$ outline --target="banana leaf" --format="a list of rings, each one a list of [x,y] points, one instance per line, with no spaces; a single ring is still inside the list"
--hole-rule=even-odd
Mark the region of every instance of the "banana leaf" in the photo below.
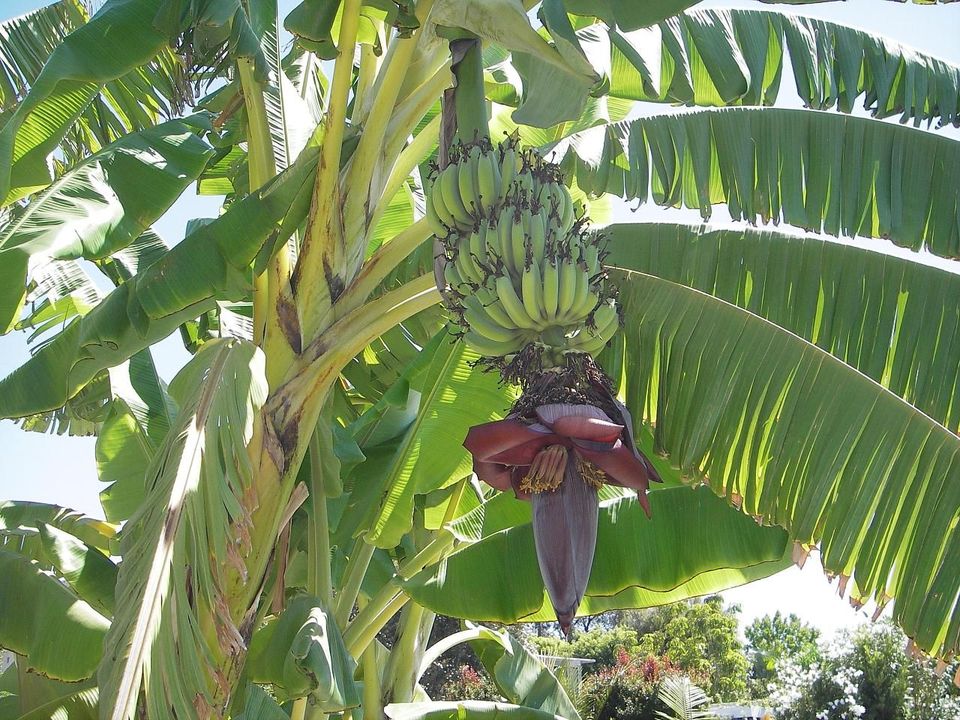
[[[213,152],[212,148],[195,134],[194,124],[202,118],[189,118],[185,121],[177,120],[127,135],[82,161],[56,180],[0,231],[0,286],[4,289],[0,301],[0,331],[8,331],[16,321],[25,295],[28,265],[43,260],[100,259],[124,248],[139,237],[154,221],[164,214],[190,183],[199,176]]]
[[[658,223],[613,225],[603,230],[609,238],[609,265],[626,270],[636,270],[700,290],[764,318],[814,344],[883,385],[950,430],[960,431],[960,365],[956,360],[960,339],[960,308],[943,299],[960,296],[960,276],[945,267],[926,264],[912,257],[900,257],[816,238],[778,232]]]
[[[0,646],[17,653],[26,669],[63,681],[78,681],[90,677],[95,671],[101,655],[109,621],[52,576],[42,571],[37,564],[17,554],[0,549],[0,575],[5,579],[0,585]]]
[[[266,244],[270,250],[290,236],[307,212],[318,155],[312,151],[262,189],[231,205],[221,217],[196,229],[158,261],[110,293],[103,302],[83,317],[73,321],[64,331],[0,383],[0,417],[20,417],[61,406],[97,374],[120,363],[174,331],[182,323],[216,307],[216,299],[241,299],[250,290],[250,265]]]
[[[121,546],[123,558],[115,595],[122,599],[106,639],[104,657],[97,673],[104,715],[128,719],[136,716],[138,706],[148,717],[193,716],[199,706],[213,707],[210,694],[216,669],[212,660],[221,648],[199,625],[197,608],[223,608],[222,562],[243,563],[233,528],[248,522],[252,511],[250,489],[254,471],[244,449],[252,436],[254,419],[267,396],[263,354],[254,344],[231,339],[207,342],[171,382],[170,393],[181,409],[148,471],[150,480],[147,499],[125,526]],[[221,614],[217,619],[219,631],[239,638],[239,631]]]
[[[635,32],[609,31],[610,96],[637,101],[673,103],[702,106],[773,105],[782,96],[785,65],[788,61],[796,92],[807,107],[818,109],[834,108],[845,113],[853,112],[860,97],[865,109],[878,118],[900,115],[900,122],[954,125],[960,120],[960,67],[882,36],[819,19],[764,10],[711,8],[688,10],[653,27]]]
[[[156,28],[153,21],[157,10],[155,0],[108,0],[92,18],[60,41],[27,93],[0,131],[0,204],[7,204],[47,185],[51,179],[46,159],[58,146],[69,129],[98,94],[102,84],[115,80],[150,62],[165,49],[168,37]],[[131,99],[149,97],[148,88],[153,82],[140,83],[127,94]]]
[[[604,502],[600,509],[597,545],[591,577],[578,615],[589,615],[613,609],[654,606],[714,592],[773,574],[790,565],[792,549],[782,528],[757,526],[752,518],[735,511],[706,488],[678,487],[649,493],[653,519],[649,521],[635,498],[625,497]],[[415,601],[436,612],[450,616],[505,623],[555,619],[541,579],[534,546],[532,526],[527,521],[490,534],[408,579],[403,587]],[[721,545],[714,540],[721,534],[725,540]]]
[[[960,183],[960,147],[954,140],[923,131],[868,119],[807,110],[726,108],[718,110],[640,118],[582,132],[570,146],[565,162],[579,187],[596,195],[603,192],[664,206],[698,209],[705,220],[711,217],[715,204],[723,204],[736,221],[785,223],[808,230],[835,236],[888,239],[902,248],[925,249],[941,257],[960,258],[960,226],[956,218],[955,200],[950,189]]]
[[[652,428],[655,448],[686,476],[707,482],[717,493],[742,504],[744,511],[786,528],[794,542],[819,546],[825,570],[841,576],[854,602],[896,600],[893,617],[923,651],[942,657],[956,650],[960,639],[960,553],[960,532],[955,521],[960,503],[960,487],[953,480],[960,457],[960,438],[861,373],[791,333],[737,307],[678,284],[634,272],[616,273],[626,317],[623,393],[635,421]]]

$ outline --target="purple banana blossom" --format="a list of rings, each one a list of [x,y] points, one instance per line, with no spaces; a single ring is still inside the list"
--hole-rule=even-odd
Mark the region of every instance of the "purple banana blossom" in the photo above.
[[[601,409],[593,405],[556,403],[536,407],[535,417],[526,422],[514,414],[503,420],[471,427],[463,444],[473,455],[474,469],[479,479],[501,491],[512,490],[518,498],[532,501],[534,535],[540,571],[561,627],[567,635],[587,585],[596,544],[598,513],[597,491],[603,483],[623,486],[636,490],[639,502],[649,517],[650,511],[646,494],[650,482],[661,481],[651,462],[634,448],[630,416],[624,407],[616,403],[625,424],[616,423]]]

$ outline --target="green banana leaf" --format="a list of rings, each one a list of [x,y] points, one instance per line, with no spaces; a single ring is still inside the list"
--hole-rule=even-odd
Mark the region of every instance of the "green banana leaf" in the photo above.
[[[289,716],[265,690],[254,684],[248,684],[243,712],[235,716],[236,720],[288,720]]]
[[[199,701],[211,706],[210,691],[214,670],[210,665],[211,654],[219,651],[196,621],[197,606],[215,609],[223,605],[220,564],[232,556],[240,563],[233,534],[234,523],[247,522],[252,511],[248,490],[254,473],[244,448],[252,436],[254,419],[267,396],[263,353],[251,343],[234,340],[217,340],[206,343],[172,381],[169,391],[181,410],[148,471],[151,481],[145,503],[125,525],[116,597],[123,598],[107,636],[103,660],[97,672],[105,715],[128,720],[136,715],[141,694],[140,710],[149,717],[192,716]],[[218,623],[228,622],[221,614]]]
[[[610,95],[628,100],[690,104],[702,106],[771,105],[779,99],[787,53],[797,94],[807,107],[852,112],[860,96],[866,109],[879,118],[900,114],[900,122],[956,124],[960,107],[960,67],[876,34],[818,19],[763,10],[713,8],[691,10],[658,24],[655,29],[631,33],[609,32]]]
[[[128,519],[142,502],[146,492],[146,470],[157,448],[163,441],[176,413],[175,402],[168,396],[166,385],[159,376],[150,349],[135,353],[129,360],[109,370],[111,397],[108,413],[98,434],[95,450],[98,478],[109,486],[100,492],[100,500],[106,517],[114,523]]]
[[[92,18],[59,42],[24,98],[0,131],[0,204],[7,204],[47,185],[51,179],[46,159],[57,147],[69,129],[98,94],[102,84],[122,77],[153,60],[166,47],[168,36],[154,28],[153,20],[157,10],[155,0],[108,0]],[[133,106],[137,98],[147,99],[151,73],[147,73],[126,95],[126,108]],[[111,48],[108,54],[102,48]]]
[[[184,68],[171,49],[163,47],[152,60],[105,84],[82,111],[76,123],[60,143],[58,149],[67,165],[73,164],[86,155],[132,131],[155,125],[161,117],[169,117],[181,110],[186,92]],[[13,111],[27,89],[34,85],[41,73],[44,64],[69,35],[89,20],[87,8],[78,0],[62,0],[0,23],[0,36],[3,40],[0,50],[0,111]]]
[[[38,523],[38,530],[44,554],[59,576],[64,578],[77,595],[102,615],[109,618],[113,615],[117,567],[106,555],[70,534],[50,525]]]
[[[518,500],[512,493],[495,492],[489,499],[457,517],[447,525],[447,529],[459,540],[466,543],[475,543],[499,531],[530,523],[532,518],[531,504],[527,501]],[[618,486],[604,485],[598,492],[599,501],[604,502],[630,496],[632,491]],[[681,485],[681,481],[672,470],[661,462],[656,462],[666,485]],[[647,451],[649,443],[642,443],[643,437],[637,437],[642,449]]]
[[[433,342],[435,348],[431,362],[420,382],[413,386],[419,394],[417,415],[394,452],[383,458],[388,462],[376,469],[369,460],[357,469],[366,475],[382,478],[383,496],[366,533],[367,541],[384,548],[394,547],[413,526],[414,498],[450,484],[470,474],[472,470],[472,460],[461,444],[470,426],[504,417],[513,399],[508,388],[501,387],[495,375],[471,366],[479,357],[460,342],[453,342],[446,330],[441,330]]]
[[[592,573],[578,615],[589,615],[613,609],[654,606],[712,592],[770,575],[790,566],[792,549],[782,528],[757,526],[751,518],[733,510],[707,489],[678,487],[651,492],[649,496],[653,519],[648,520],[635,498],[625,497],[604,502],[600,509],[597,546]],[[555,619],[542,585],[534,545],[532,527],[528,521],[491,534],[408,579],[403,588],[415,601],[438,613],[490,622],[542,621]],[[726,539],[722,546],[714,540],[720,534]]]
[[[563,0],[568,12],[573,14],[597,17],[610,26],[616,26],[622,30],[631,30],[652,25],[671,17],[697,4],[700,0],[651,0],[647,2],[638,2],[634,0]],[[779,2],[798,5],[822,2],[830,0],[760,0],[764,2]],[[916,4],[935,4],[939,2],[948,2],[952,0],[912,0]]]
[[[249,677],[255,683],[270,683],[279,701],[308,696],[311,703],[326,713],[340,712],[360,706],[360,693],[353,679],[356,662],[347,652],[338,628],[331,615],[323,609],[319,599],[308,595],[299,595],[288,602],[286,609],[278,616],[270,620],[252,636],[247,666]]]
[[[842,576],[854,602],[896,600],[893,617],[922,650],[941,657],[958,649],[960,610],[956,605],[960,586],[960,532],[955,521],[960,503],[960,486],[952,480],[960,455],[959,437],[862,374],[797,336],[733,305],[669,281],[634,272],[616,273],[626,318],[623,392],[635,421],[652,427],[656,449],[687,477],[703,479],[719,494],[742,502],[743,511],[785,527],[794,541],[819,546],[825,570]]]
[[[26,671],[21,660],[14,656],[13,661],[0,676],[0,720],[22,720],[29,717],[38,720],[59,720],[63,718],[82,720],[97,720],[97,692],[91,680],[66,683]]]
[[[580,720],[580,715],[566,691],[554,675],[536,656],[531,653],[517,640],[504,631],[495,640],[481,639],[473,641],[470,645],[505,699],[512,703],[550,713],[572,720]]]
[[[658,223],[613,225],[603,230],[609,237],[608,265],[625,270],[635,270],[688,286],[736,305],[804,338],[870,377],[952,431],[960,431],[960,364],[955,360],[960,343],[960,309],[944,298],[960,297],[960,275],[942,267],[812,237],[762,231]]]
[[[462,701],[458,702],[435,702],[399,703],[387,705],[384,709],[385,716],[393,720],[570,720],[541,710],[504,703],[497,703],[481,701]]]
[[[99,715],[98,711],[99,691],[97,687],[90,687],[73,693],[36,708],[20,716],[17,720],[59,720],[66,717],[70,720],[99,720]]]
[[[950,189],[960,183],[960,147],[954,140],[918,130],[869,119],[806,110],[731,108],[644,118],[583,132],[564,160],[580,188],[596,194],[604,192],[658,205],[699,209],[704,218],[711,217],[713,204],[725,203],[733,220],[781,222],[828,235],[888,239],[899,246],[917,250],[922,248],[942,257],[960,257],[960,230]]]
[[[117,365],[175,330],[180,324],[216,307],[216,298],[241,299],[249,289],[250,277],[249,266],[266,245],[271,249],[286,240],[307,213],[317,159],[317,152],[305,152],[296,163],[261,190],[235,203],[218,219],[199,227],[161,259],[118,288],[88,314],[76,320],[22,366],[0,382],[0,417],[19,417],[62,406],[74,394],[101,371]]]
[[[635,2],[631,0],[564,0],[565,7],[570,13],[597,17],[611,27],[615,26],[625,30],[631,30],[652,25],[671,17],[696,4],[700,0],[652,0],[648,2]]]
[[[41,570],[39,565],[15,553],[0,549],[0,575],[4,580],[0,585],[0,646],[19,654],[26,669],[63,681],[78,681],[90,677],[95,671],[100,658],[109,621],[80,599],[54,577]]]
[[[179,0],[153,0],[154,9],[153,26],[168,37],[182,36],[180,46],[182,51],[189,56],[194,73],[207,70],[210,75],[227,75],[226,70],[234,59],[243,58],[253,61],[258,79],[265,77],[270,68],[261,43],[264,29],[262,17],[273,9],[272,23],[276,21],[276,0],[255,0],[249,3],[238,0],[202,0],[185,5]]]
[[[22,538],[36,535],[38,525],[43,524],[54,527],[75,537],[85,543],[106,553],[112,553],[116,548],[117,526],[102,520],[88,517],[71,509],[49,504],[27,501],[0,501],[0,538],[4,538],[3,545],[10,545],[5,538],[16,538],[15,544],[22,542]]]
[[[213,152],[212,148],[195,134],[193,124],[202,118],[189,118],[185,121],[177,120],[127,135],[84,160],[55,181],[0,231],[0,289],[0,331],[7,332],[16,322],[26,291],[28,264],[47,258],[58,260],[82,258],[98,260],[124,248],[140,236],[150,224],[166,212],[187,186],[200,174]]]

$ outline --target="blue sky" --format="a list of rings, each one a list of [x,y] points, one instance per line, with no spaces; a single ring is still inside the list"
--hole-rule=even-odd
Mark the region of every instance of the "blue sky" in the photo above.
[[[0,421],[0,457],[4,458],[0,480],[0,499],[36,500],[64,504],[91,515],[101,515],[96,493],[100,489],[93,458],[93,439],[59,437],[21,432],[11,421]],[[783,10],[823,18],[877,32],[960,65],[960,4],[931,7],[877,0],[850,0],[805,6],[781,6]],[[742,605],[744,621],[776,610],[795,613],[828,634],[837,628],[866,620],[865,613],[855,613],[824,580],[814,555],[802,572],[795,568],[768,579],[724,593],[728,600]],[[187,194],[154,227],[171,244],[179,242],[188,219],[217,215],[218,199]],[[0,338],[0,376],[4,376],[28,358],[24,336],[14,334]],[[188,356],[175,338],[162,342],[156,352],[160,371],[169,380]],[[622,204],[614,208],[614,218],[626,221],[677,219],[682,216],[649,207],[632,214]],[[0,20],[15,16],[45,4],[31,0],[4,0],[0,5]],[[754,9],[766,7],[756,2],[722,2],[710,0],[699,7],[740,7]],[[282,8],[294,4],[288,0],[281,2]],[[685,219],[699,220],[688,215]]]

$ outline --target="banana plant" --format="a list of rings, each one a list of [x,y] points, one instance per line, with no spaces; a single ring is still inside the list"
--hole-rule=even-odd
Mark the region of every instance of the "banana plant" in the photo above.
[[[695,1],[561,0],[304,0],[282,19],[275,0],[108,0],[92,15],[73,0],[0,23],[0,330],[35,329],[32,358],[0,382],[0,418],[24,418],[23,428],[95,433],[106,523],[51,506],[0,505],[0,645],[17,655],[1,682],[0,717],[194,718],[313,717],[577,717],[554,679],[516,640],[475,625],[430,647],[434,613],[485,622],[533,621],[660,604],[719,590],[779,572],[815,549],[853,604],[887,605],[919,651],[947,660],[960,648],[959,316],[949,300],[959,289],[955,272],[889,251],[890,243],[954,260],[960,246],[954,187],[960,186],[960,145],[938,129],[960,123],[960,68],[884,37],[771,9],[697,9]],[[510,416],[526,390],[482,370],[499,356],[507,379],[529,384],[521,341],[585,354],[606,379],[604,417],[528,403],[551,438],[526,459],[492,453],[475,428],[529,432]],[[599,480],[590,494],[592,571],[578,574],[571,602],[558,603],[563,578],[542,580],[536,547],[569,540],[525,492],[553,493],[559,470]],[[545,231],[554,211],[561,227],[599,216],[610,196],[710,215],[722,204],[736,223],[729,229],[665,222],[606,226],[606,251],[583,235],[574,265]],[[455,642],[474,642],[505,702],[431,703],[417,683],[424,665]],[[524,170],[551,195],[546,214],[500,195],[496,232],[473,222],[450,229],[496,191],[490,178]],[[197,219],[171,247],[154,241],[151,226],[188,189],[225,197],[218,217]],[[168,385],[157,373],[150,347],[177,332],[193,357]],[[759,221],[860,240],[857,246],[755,225]],[[780,108],[787,60],[803,109]],[[499,279],[476,262],[494,238],[500,243]],[[549,321],[568,316],[585,330],[553,332]],[[524,252],[528,238],[545,260],[535,272]],[[381,632],[398,613],[397,635],[388,647]],[[502,160],[513,149],[529,153],[509,168]]]

